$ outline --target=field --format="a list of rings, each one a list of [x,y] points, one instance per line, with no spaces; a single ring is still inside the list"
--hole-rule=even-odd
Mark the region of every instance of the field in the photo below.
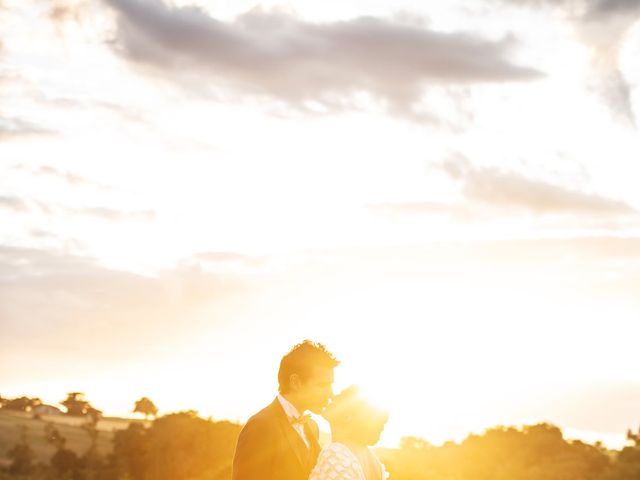
[[[2,409],[0,413],[0,465],[8,463],[8,451],[20,440],[22,432],[25,427],[28,443],[34,451],[37,461],[48,462],[56,449],[46,442],[44,432],[45,425],[49,422],[54,424],[62,436],[67,439],[66,446],[80,455],[89,447],[89,435],[81,428],[87,419],[76,417],[68,417],[64,415],[42,415],[40,419],[33,418],[32,414],[28,413],[11,411]],[[118,430],[127,428],[131,422],[145,422],[141,420],[108,417],[100,420],[97,425],[99,431],[98,444],[98,450],[100,454],[105,454],[111,451],[112,445],[113,432]]]

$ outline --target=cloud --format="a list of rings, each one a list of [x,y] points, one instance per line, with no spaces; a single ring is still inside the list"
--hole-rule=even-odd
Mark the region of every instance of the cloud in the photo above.
[[[612,228],[619,227],[615,220],[627,220],[631,217],[637,217],[638,211],[626,202],[567,188],[545,181],[528,177],[522,174],[500,168],[475,166],[464,156],[458,154],[452,156],[437,167],[459,186],[462,200],[450,203],[429,201],[384,203],[368,205],[370,209],[376,213],[397,215],[420,215],[445,216],[453,220],[463,222],[486,220],[516,215],[529,214],[537,217],[552,216],[578,220],[578,224]],[[570,226],[564,221],[564,227]]]
[[[592,50],[590,87],[600,96],[616,119],[631,126],[637,126],[631,103],[631,88],[618,64],[618,56],[622,42],[630,28],[640,17],[640,3],[636,0],[499,0],[506,4],[524,5],[535,7],[556,7],[566,14],[581,41]]]
[[[57,370],[69,368],[69,374],[82,374],[94,362],[103,366],[134,361],[147,353],[170,352],[192,333],[197,325],[202,330],[210,327],[212,321],[224,321],[212,314],[218,301],[245,288],[243,280],[233,275],[210,274],[194,268],[166,270],[155,276],[144,276],[129,272],[106,268],[91,258],[38,249],[0,247],[0,315],[3,333],[0,337],[2,356],[12,356],[26,360],[11,373],[18,380],[21,372],[33,376],[36,368],[25,357],[38,351],[39,362],[43,358]],[[42,369],[43,375],[52,376],[52,370]],[[204,316],[198,313],[202,308],[210,313]]]
[[[552,411],[561,423],[572,427],[589,431],[615,431],[624,432],[630,428],[637,428],[635,424],[630,424],[629,419],[634,417],[633,413],[640,402],[640,382],[612,382],[611,383],[593,384],[570,388],[562,388],[546,402],[540,405],[540,413]],[[599,412],[598,416],[593,414]]]
[[[13,167],[12,169],[26,171],[35,176],[56,178],[62,180],[72,186],[88,186],[97,188],[103,190],[107,190],[111,191],[116,189],[107,185],[101,184],[65,170],[61,170],[49,165],[42,165],[36,168],[30,168],[26,166],[18,164]]]
[[[593,16],[617,14],[634,12],[638,11],[640,6],[637,0],[591,0],[586,2],[588,6],[587,16]]]
[[[515,208],[529,211],[536,214],[561,213],[572,214],[609,215],[637,213],[631,206],[623,202],[596,195],[573,190],[539,180],[531,179],[516,173],[492,167],[480,167],[474,166],[465,158],[461,156],[453,156],[443,164],[443,169],[452,178],[461,182],[464,196],[468,200],[503,209]]]
[[[53,167],[46,165],[44,165],[39,167],[35,173],[39,175],[51,176],[63,179],[64,180],[71,185],[84,185],[90,183],[85,179],[79,176],[66,171],[61,171]]]
[[[5,117],[0,114],[0,141],[17,137],[52,134],[53,132],[23,119],[13,117]]]
[[[145,222],[150,222],[156,219],[156,212],[152,210],[146,210],[130,211],[120,210],[104,207],[88,207],[90,208],[72,209],[67,209],[68,212],[79,215],[87,216],[109,221],[118,222],[124,221]]]
[[[536,7],[555,7],[561,9],[572,17],[586,18],[598,16],[604,16],[621,13],[626,13],[638,10],[638,4],[637,0],[501,0],[503,4]]]
[[[24,213],[29,211],[30,209],[26,202],[22,199],[14,196],[0,196],[0,208],[11,210],[15,212]]]
[[[229,252],[209,251],[211,252],[202,252],[193,256],[192,259],[202,262],[216,264],[221,265],[219,264],[237,265],[249,267],[257,267],[263,265],[264,259],[253,256]]]
[[[27,232],[33,246],[34,241],[41,248],[47,247],[71,253],[85,252],[89,250],[86,244],[75,238],[60,235],[51,231],[45,230],[38,228],[32,228]]]
[[[472,219],[477,216],[477,211],[475,214],[472,209],[465,205],[440,202],[425,201],[423,202],[406,202],[369,204],[369,208],[376,213],[385,214],[428,215],[443,216],[462,221],[467,221]]]
[[[26,213],[34,211],[39,211],[45,214],[51,214],[52,210],[45,203],[32,199],[26,199],[11,195],[7,195],[5,196],[0,196],[0,208],[4,208],[17,213]]]
[[[26,200],[15,196],[6,195],[0,197],[0,207],[18,213],[26,213],[35,211],[39,211],[47,215],[58,215],[63,214],[85,216],[112,222],[153,222],[158,214],[153,210],[122,210],[105,207],[95,207],[73,208],[59,206],[33,199]]]
[[[84,0],[50,0],[49,11],[49,18],[55,22],[62,24],[69,21],[79,22],[85,10],[88,7],[88,3]]]
[[[472,33],[448,33],[432,30],[417,24],[402,23],[394,19],[362,17],[344,21],[311,23],[284,12],[254,9],[229,22],[219,21],[198,7],[172,7],[158,0],[105,0],[117,14],[117,29],[113,45],[129,60],[160,69],[163,76],[180,81],[179,73],[190,72],[238,94],[270,98],[300,110],[312,110],[314,104],[326,110],[355,107],[354,95],[365,93],[384,103],[390,112],[415,117],[415,108],[425,88],[432,85],[467,84],[477,82],[529,81],[542,76],[536,69],[516,65],[508,59],[517,43],[509,36],[499,40],[489,40]]]

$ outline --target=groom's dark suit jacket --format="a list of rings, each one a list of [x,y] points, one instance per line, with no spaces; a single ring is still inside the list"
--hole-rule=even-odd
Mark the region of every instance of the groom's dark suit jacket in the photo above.
[[[316,463],[320,448],[318,441],[319,431],[317,424],[311,419],[305,426],[305,432],[310,444],[309,449],[290,423],[288,418],[277,397],[272,403],[249,419],[239,435],[233,463],[232,480],[308,480],[311,471]]]

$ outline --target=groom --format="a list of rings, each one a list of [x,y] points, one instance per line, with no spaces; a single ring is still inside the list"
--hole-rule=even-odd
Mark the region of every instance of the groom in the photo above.
[[[333,370],[339,363],[332,354],[321,344],[306,340],[295,346],[282,358],[278,373],[279,393],[272,403],[249,419],[241,432],[236,447],[231,480],[307,480],[317,459],[320,448],[318,441],[319,431],[317,424],[304,413],[308,410],[319,414],[327,404],[332,394]]]

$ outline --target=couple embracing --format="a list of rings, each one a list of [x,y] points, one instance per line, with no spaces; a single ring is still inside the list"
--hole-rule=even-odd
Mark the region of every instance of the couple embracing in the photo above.
[[[279,393],[272,403],[249,419],[239,435],[234,458],[232,480],[386,480],[387,474],[383,465],[369,447],[377,442],[387,420],[386,413],[375,408],[362,397],[356,387],[350,387],[334,396],[332,390],[334,368],[339,364],[335,357],[321,344],[306,340],[296,346],[282,358],[278,373]],[[315,421],[308,415],[307,411],[322,415],[331,424],[332,442],[321,448],[319,442],[319,429]]]

